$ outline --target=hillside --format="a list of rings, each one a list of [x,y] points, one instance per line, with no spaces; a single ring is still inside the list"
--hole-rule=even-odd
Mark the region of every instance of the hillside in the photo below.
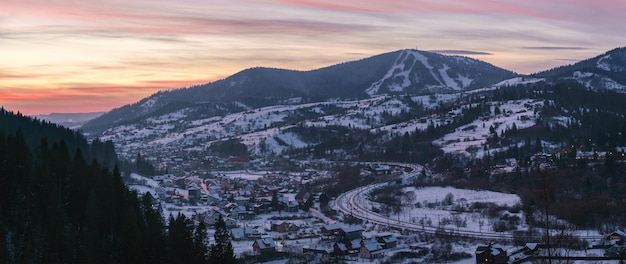
[[[363,99],[381,95],[446,93],[470,90],[484,87],[514,76],[514,73],[477,60],[458,56],[446,56],[434,53],[414,50],[401,50],[356,61],[348,62],[310,71],[296,71],[280,69],[260,68],[247,69],[222,80],[192,87],[159,92],[134,104],[115,109],[85,124],[82,128],[87,133],[98,133],[117,125],[138,123],[145,119],[186,109],[194,119],[210,118],[267,106],[293,103],[323,102],[332,99]]]
[[[574,80],[589,88],[596,89],[602,89],[622,91],[626,89],[626,47],[622,47],[611,50],[601,55],[570,65],[560,67],[546,71],[534,74],[531,76],[542,78],[547,78],[551,80]]]
[[[196,230],[194,222],[184,216],[172,217],[166,224],[160,210],[155,207],[151,196],[147,195],[140,198],[125,185],[119,171],[106,169],[102,163],[89,161],[88,156],[105,157],[111,153],[115,158],[115,150],[106,148],[113,145],[105,144],[105,149],[97,147],[100,143],[87,144],[86,139],[76,132],[51,124],[2,110],[0,116],[0,174],[0,263],[195,263],[220,262],[210,258],[206,228],[200,224]],[[31,142],[38,142],[35,147]]]

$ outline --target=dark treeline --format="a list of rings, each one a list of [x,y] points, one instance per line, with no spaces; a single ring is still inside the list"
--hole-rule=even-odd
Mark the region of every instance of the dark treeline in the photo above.
[[[7,134],[12,134],[16,133],[18,129],[21,129],[28,147],[32,149],[38,148],[42,138],[46,138],[50,148],[52,143],[57,142],[64,141],[69,150],[80,149],[84,159],[90,161],[94,159],[103,166],[109,169],[113,169],[117,162],[117,156],[115,152],[114,146],[111,141],[103,142],[96,140],[90,143],[87,141],[81,133],[49,122],[27,117],[19,113],[15,113],[8,111],[0,107],[0,132]]]
[[[181,215],[175,218],[171,215],[168,225],[164,220],[159,208],[150,195],[145,195],[140,199],[135,192],[128,191],[117,169],[110,170],[95,160],[88,162],[82,149],[98,149],[88,145],[80,147],[86,140],[77,134],[72,138],[66,138],[67,130],[18,115],[11,117],[11,113],[3,112],[4,117],[0,134],[0,263],[205,263],[220,257],[211,255],[204,225],[195,226],[192,221]],[[216,241],[221,241],[218,246],[226,248],[230,243],[228,238],[216,237]],[[42,131],[26,133],[26,128],[31,129],[33,125],[40,126]],[[220,253],[222,258],[226,257],[231,264],[234,260],[231,249],[229,255]],[[47,137],[45,131],[62,138],[53,140]],[[31,142],[36,139],[40,142],[34,148]]]

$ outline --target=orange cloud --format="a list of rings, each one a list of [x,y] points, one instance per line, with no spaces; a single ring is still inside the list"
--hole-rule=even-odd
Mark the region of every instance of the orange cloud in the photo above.
[[[130,86],[122,86],[106,84],[80,83],[67,83],[63,84],[65,87],[42,89],[4,89],[0,86],[0,105],[10,110],[16,110],[28,115],[36,114],[49,113],[52,106],[55,112],[84,112],[107,111],[120,106],[138,101],[148,95],[161,90],[189,86],[201,83],[200,82],[173,80],[149,80]]]

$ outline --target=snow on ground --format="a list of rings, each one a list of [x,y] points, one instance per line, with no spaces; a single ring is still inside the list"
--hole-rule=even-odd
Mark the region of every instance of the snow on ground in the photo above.
[[[408,187],[404,187],[403,193],[411,192],[415,193],[414,206],[404,206],[400,214],[392,213],[389,217],[390,222],[398,221],[423,224],[424,226],[433,227],[441,226],[447,229],[476,232],[491,231],[491,226],[486,218],[479,213],[451,211],[454,206],[459,206],[468,209],[474,202],[487,203],[494,203],[503,206],[514,206],[521,203],[520,197],[514,194],[509,194],[483,190],[475,190],[461,189],[450,187],[426,187],[422,188]],[[382,205],[360,196],[359,199],[364,202],[367,208],[375,207],[382,208]],[[443,206],[441,204],[449,193],[453,198],[453,205]],[[458,219],[462,221],[465,226],[459,225],[455,225],[451,220]]]
[[[158,197],[158,194],[155,188],[150,187],[143,185],[132,184],[128,185],[128,189],[136,191],[139,195],[142,195],[149,192],[152,196],[153,197]]]
[[[476,202],[490,202],[505,206],[512,206],[521,203],[521,201],[518,195],[482,190],[476,190],[462,189],[451,187],[426,187],[422,188],[408,187],[403,189],[404,193],[412,191],[416,194],[416,201],[422,202],[432,202],[443,201],[447,194],[452,194],[456,200],[465,199],[465,202],[469,204]]]
[[[486,142],[490,134],[490,127],[494,127],[500,137],[501,132],[512,128],[514,123],[518,130],[535,125],[536,118],[534,111],[527,106],[531,106],[543,103],[541,102],[529,99],[524,100],[508,101],[498,106],[502,114],[490,117],[486,119],[477,119],[471,123],[456,129],[454,132],[447,134],[441,138],[432,142],[441,147],[445,153],[458,153],[480,157],[484,155],[483,146]]]
[[[246,170],[247,171],[220,171],[214,172],[219,175],[221,174],[233,179],[238,178],[250,180],[257,180],[261,178],[266,174],[262,173],[252,173]]]
[[[447,71],[451,68],[446,64],[444,64],[442,69],[439,69],[439,72],[446,86],[453,89],[458,90],[462,89],[462,87],[459,87],[458,83],[449,76]]]
[[[611,63],[609,62],[605,62],[611,58],[610,54],[608,54],[604,56],[597,61],[597,68],[599,68],[605,71],[611,71]]]
[[[149,187],[156,188],[157,188],[160,186],[158,182],[154,181],[154,180],[140,175],[135,173],[131,173],[130,176],[133,179]]]
[[[186,109],[182,109],[177,111],[163,115],[156,117],[152,117],[145,120],[149,123],[156,124],[162,124],[167,123],[187,117],[187,114],[185,114],[189,111]]]
[[[513,77],[515,78],[508,79],[500,82],[492,86],[498,87],[505,86],[511,86],[523,84],[530,84],[539,82],[544,81],[544,78],[537,78],[517,77]]]
[[[371,96],[372,96],[378,93],[381,86],[385,81],[393,78],[394,79],[401,76],[403,80],[402,84],[398,84],[394,83],[392,87],[390,87],[390,91],[401,91],[410,85],[410,81],[408,79],[408,75],[413,67],[414,63],[409,70],[405,70],[406,66],[404,62],[407,55],[408,51],[402,51],[399,55],[394,64],[385,75],[383,78],[374,83],[368,88],[364,91]]]

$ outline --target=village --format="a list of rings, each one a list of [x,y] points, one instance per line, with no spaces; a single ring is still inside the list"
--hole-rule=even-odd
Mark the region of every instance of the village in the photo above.
[[[157,175],[150,178],[134,173],[127,179],[129,188],[141,194],[150,193],[161,208],[165,218],[182,214],[198,222],[202,222],[211,228],[221,217],[230,229],[231,239],[237,257],[253,262],[287,259],[308,259],[317,263],[338,259],[357,262],[370,261],[382,262],[400,258],[418,259],[431,261],[444,260],[457,263],[517,263],[548,256],[551,251],[536,241],[529,241],[523,247],[505,246],[497,242],[510,240],[507,235],[494,239],[479,239],[466,237],[458,226],[446,226],[446,218],[436,219],[443,215],[440,211],[432,211],[436,218],[430,226],[442,228],[434,232],[422,232],[409,228],[409,222],[405,228],[374,221],[371,215],[369,220],[337,209],[336,201],[308,188],[310,183],[332,176],[333,163],[326,161],[300,163],[284,160],[285,164],[301,168],[293,171],[272,170],[275,164],[250,162],[244,159],[229,159],[222,162],[210,173],[202,174],[192,172]],[[604,238],[597,234],[590,236],[589,252],[580,252],[573,254],[578,257],[593,255],[600,261],[624,256],[624,233],[617,231]],[[368,163],[360,164],[362,177],[407,176],[406,168],[396,164]],[[465,200],[463,190],[445,189],[449,196],[454,191],[458,201]],[[398,214],[398,222],[409,217],[413,208]],[[499,165],[498,169],[511,170],[516,163],[512,159],[508,164]],[[504,201],[512,199],[496,193],[493,201]],[[172,163],[184,164],[184,160],[172,158]],[[465,228],[470,230],[479,228],[470,223]],[[444,195],[443,191],[432,188],[432,192]],[[549,157],[538,156],[537,159],[548,161]],[[470,219],[476,220],[476,212],[469,215]],[[387,223],[396,217],[388,214]],[[485,233],[489,229],[494,227],[484,227]],[[416,216],[423,212],[413,211]],[[483,197],[486,192],[478,191]],[[483,232],[482,221],[479,229]]]
[[[390,232],[381,235],[377,231],[364,229],[361,225],[344,224],[323,214],[332,210],[328,204],[320,206],[320,194],[309,191],[304,187],[313,180],[331,176],[328,171],[310,169],[289,173],[273,171],[264,171],[248,168],[253,166],[240,159],[225,161],[222,169],[232,169],[217,171],[210,177],[201,177],[192,174],[181,176],[171,174],[159,175],[149,178],[134,173],[130,175],[128,187],[140,194],[149,193],[161,204],[164,216],[183,214],[210,227],[221,217],[231,230],[231,239],[237,255],[243,258],[247,256],[265,260],[279,258],[286,255],[311,253],[325,255],[353,255],[370,259],[382,256],[384,250],[396,248],[398,237]],[[401,169],[385,165],[373,165],[373,172],[381,174],[401,174]],[[318,167],[332,166],[329,164],[317,164]],[[368,234],[368,238],[363,240],[364,234]]]

